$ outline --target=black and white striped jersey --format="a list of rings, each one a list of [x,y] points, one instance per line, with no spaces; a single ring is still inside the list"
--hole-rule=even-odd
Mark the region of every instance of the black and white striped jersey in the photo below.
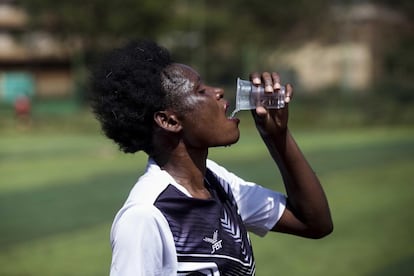
[[[111,275],[240,275],[255,275],[255,263],[251,244],[247,230],[262,236],[273,227],[285,209],[285,198],[282,194],[269,190],[250,182],[246,182],[210,160],[207,163],[208,170],[204,182],[212,197],[206,200],[194,198],[166,172],[161,169],[150,159],[145,173],[137,182],[124,205],[116,216],[111,230],[112,256]]]

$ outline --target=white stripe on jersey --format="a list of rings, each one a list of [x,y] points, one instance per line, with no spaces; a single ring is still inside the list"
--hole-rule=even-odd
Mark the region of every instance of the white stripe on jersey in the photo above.
[[[213,262],[179,262],[178,265],[178,269],[177,276],[181,276],[188,275],[188,273],[196,271],[202,273],[207,276],[220,276],[220,274],[217,265]]]

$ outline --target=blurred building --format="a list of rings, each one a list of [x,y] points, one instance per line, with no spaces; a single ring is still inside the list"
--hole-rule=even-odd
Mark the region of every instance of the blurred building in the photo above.
[[[39,30],[30,30],[28,26],[29,18],[26,12],[20,8],[17,1],[11,0],[0,0],[0,101],[12,103],[18,98],[22,96],[41,98],[62,98],[69,97],[73,91],[73,77],[71,67],[71,56],[70,52],[63,43],[46,32]]]
[[[332,86],[340,86],[347,90],[366,90],[375,82],[384,77],[383,67],[384,55],[393,44],[404,29],[412,31],[412,23],[401,14],[387,7],[365,1],[360,1],[350,5],[337,5],[332,8],[332,24],[329,28],[331,32],[327,35],[325,33],[298,47],[283,51],[276,51],[270,62],[283,66],[287,70],[294,73],[297,81],[307,90],[314,91]]]

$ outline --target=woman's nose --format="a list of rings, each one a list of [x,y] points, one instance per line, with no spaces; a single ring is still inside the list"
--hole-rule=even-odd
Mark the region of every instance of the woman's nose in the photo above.
[[[218,100],[219,100],[223,98],[224,96],[224,89],[220,88],[215,88],[215,92],[214,90],[217,101]]]

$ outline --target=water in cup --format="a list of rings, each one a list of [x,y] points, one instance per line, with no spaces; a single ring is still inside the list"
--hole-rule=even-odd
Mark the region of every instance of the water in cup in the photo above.
[[[231,117],[233,117],[238,111],[243,110],[250,110],[254,109],[258,106],[263,106],[269,109],[282,109],[285,105],[285,87],[282,86],[277,92],[269,93],[264,91],[264,86],[255,86],[249,81],[238,78],[237,81],[236,102],[236,106],[234,111],[232,112]]]

